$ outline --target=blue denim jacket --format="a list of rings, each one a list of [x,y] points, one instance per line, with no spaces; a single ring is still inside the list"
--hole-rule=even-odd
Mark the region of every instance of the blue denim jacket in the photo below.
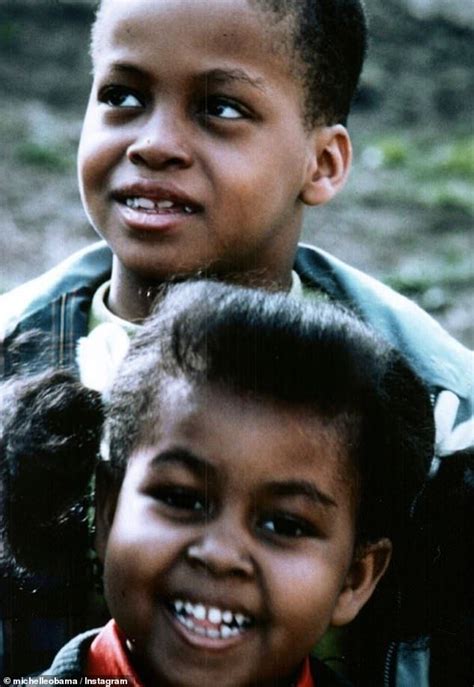
[[[299,245],[295,266],[305,290],[315,289],[352,308],[405,355],[429,388],[434,404],[439,400],[439,407],[447,408],[448,420],[439,413],[437,441],[440,455],[465,447],[471,441],[473,429],[473,384],[474,358],[472,353],[452,338],[436,322],[413,303],[376,280],[322,251],[306,245]],[[32,371],[53,366],[76,368],[75,352],[77,340],[87,334],[89,311],[93,295],[99,285],[110,277],[112,255],[105,243],[97,243],[73,256],[45,274],[0,297],[0,380],[24,370]],[[415,648],[405,645],[391,646],[386,659],[384,684],[399,687],[423,687],[428,685],[429,644],[420,644]],[[43,654],[45,663],[67,636],[67,624],[45,619],[43,630],[48,636]],[[41,333],[41,337],[22,340],[22,335],[34,330]],[[0,634],[0,643],[8,634],[8,621]],[[0,671],[5,652],[0,646]]]

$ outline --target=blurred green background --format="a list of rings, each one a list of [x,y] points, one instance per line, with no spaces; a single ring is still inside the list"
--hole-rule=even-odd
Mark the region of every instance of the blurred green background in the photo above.
[[[303,239],[328,250],[414,298],[465,344],[474,345],[473,310],[474,239],[472,235],[474,162],[473,85],[474,6],[471,0],[366,0],[372,35],[369,57],[350,125],[355,151],[354,169],[345,191],[328,206],[307,212]],[[90,82],[88,48],[88,33],[95,3],[69,0],[0,0],[0,261],[0,292],[36,275],[95,238],[81,209],[75,174],[75,155]]]

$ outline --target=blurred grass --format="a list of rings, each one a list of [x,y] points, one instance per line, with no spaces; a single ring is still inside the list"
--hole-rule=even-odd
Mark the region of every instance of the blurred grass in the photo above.
[[[387,274],[384,281],[393,288],[404,293],[414,295],[418,293],[422,293],[435,285],[442,287],[464,286],[471,283],[474,275],[472,263],[472,259],[467,256],[460,256],[452,265],[440,259],[437,264],[431,263],[428,267],[421,258],[409,264],[403,269],[396,274]]]
[[[7,49],[12,50],[15,46],[19,40],[21,34],[21,30],[18,22],[10,20],[8,21],[4,21],[0,23],[0,45],[2,49]]]
[[[16,156],[19,162],[39,168],[54,171],[63,172],[74,169],[74,156],[69,155],[59,146],[49,146],[31,141],[26,141],[17,145],[15,150]]]
[[[361,156],[361,163],[369,169],[390,173],[390,184],[377,188],[364,199],[369,205],[380,200],[384,202],[408,202],[430,209],[455,209],[474,217],[474,202],[472,186],[474,179],[474,136],[464,134],[458,135],[454,134],[440,143],[439,137],[433,134],[429,135],[396,133],[367,140]]]
[[[373,151],[380,164],[388,168],[405,168],[410,172],[425,179],[430,176],[435,177],[442,174],[474,180],[474,136],[465,135],[453,136],[451,140],[443,140],[441,144],[437,136],[422,137],[418,132],[417,137],[393,133],[387,136],[376,139],[372,144]]]
[[[27,105],[21,104],[10,104],[6,106],[0,106],[0,138],[3,143],[2,150],[4,159],[9,160],[12,165],[19,164],[23,169],[28,166],[40,171],[62,174],[69,172],[74,175],[76,153],[79,133],[79,126],[76,119],[72,125],[63,115],[45,107],[39,102],[32,102]]]

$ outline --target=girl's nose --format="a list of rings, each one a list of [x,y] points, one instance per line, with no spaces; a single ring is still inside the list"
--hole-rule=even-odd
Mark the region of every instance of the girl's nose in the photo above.
[[[138,166],[142,165],[154,169],[160,169],[169,167],[186,168],[191,166],[193,161],[190,147],[187,142],[184,123],[180,122],[178,117],[170,112],[158,112],[153,116],[138,131],[135,139],[129,146],[127,150],[127,157],[133,164]]]
[[[205,568],[209,572],[217,576],[235,576],[246,578],[254,576],[254,563],[249,548],[246,544],[245,534],[218,523],[209,523],[205,528],[201,536],[188,547],[186,554],[188,560],[192,565]]]

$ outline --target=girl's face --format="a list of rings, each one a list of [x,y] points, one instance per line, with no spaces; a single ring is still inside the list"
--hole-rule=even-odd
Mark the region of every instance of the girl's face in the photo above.
[[[353,473],[335,426],[298,407],[246,398],[210,386],[198,389],[179,379],[170,384],[151,440],[133,452],[117,500],[110,494],[99,507],[99,521],[105,522],[107,541],[105,549],[105,590],[110,611],[127,638],[135,665],[148,683],[186,687],[200,685],[239,686],[275,684],[275,680],[289,678],[330,624],[344,624],[352,619],[370,594],[375,582],[368,583],[363,562],[353,562],[356,497],[350,477]]]

